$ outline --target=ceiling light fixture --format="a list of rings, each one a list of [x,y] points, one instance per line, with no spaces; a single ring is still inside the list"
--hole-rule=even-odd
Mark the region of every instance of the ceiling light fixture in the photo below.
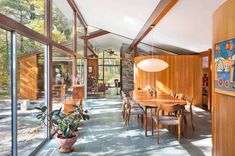
[[[138,68],[146,72],[158,72],[163,70],[167,68],[168,68],[169,64],[164,61],[160,59],[154,58],[153,55],[153,42],[152,44],[152,58],[148,59],[145,59],[139,62],[137,65]]]

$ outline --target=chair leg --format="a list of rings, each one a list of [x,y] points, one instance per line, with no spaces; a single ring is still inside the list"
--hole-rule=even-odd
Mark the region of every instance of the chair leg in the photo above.
[[[153,117],[152,119],[152,136],[153,134]]]
[[[178,128],[178,141],[180,145],[181,133],[181,125],[179,123]]]
[[[159,145],[159,124],[157,122],[156,126],[157,124],[156,128],[157,126],[157,141]]]
[[[193,131],[194,133],[194,125],[193,120],[193,116],[192,109],[190,113],[191,117],[191,122]]]
[[[181,133],[181,129],[182,123],[181,125],[182,121],[182,116],[180,116],[178,120],[179,121],[178,128],[178,141],[180,145]]]

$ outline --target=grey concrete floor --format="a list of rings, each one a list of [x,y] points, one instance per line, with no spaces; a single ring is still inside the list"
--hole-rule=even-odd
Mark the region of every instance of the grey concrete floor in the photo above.
[[[182,137],[182,142],[180,145],[177,140],[177,136],[175,136],[165,128],[162,128],[160,132],[160,144],[157,144],[156,134],[151,135],[151,124],[148,124],[148,137],[144,136],[143,124],[136,117],[132,117],[130,123],[128,131],[124,127],[121,111],[121,96],[101,96],[98,98],[87,99],[84,106],[87,108],[95,107],[90,113],[91,119],[82,124],[79,131],[79,137],[74,147],[74,151],[70,153],[66,154],[59,153],[57,150],[57,142],[53,139],[50,141],[39,151],[37,155],[42,156],[63,156],[67,155],[72,156],[89,155],[93,156],[104,155],[130,155],[139,156],[162,155],[166,156],[171,155],[177,156],[188,155],[198,156],[211,155],[212,144],[211,141],[211,117],[210,113],[195,107],[193,109],[196,128],[194,134],[189,124]]]

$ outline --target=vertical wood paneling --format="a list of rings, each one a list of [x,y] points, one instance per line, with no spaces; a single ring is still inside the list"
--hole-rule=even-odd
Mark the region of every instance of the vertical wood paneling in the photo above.
[[[19,58],[19,81],[20,87],[19,85],[20,94],[20,98],[23,99],[29,99],[34,100],[38,98],[38,68],[37,55],[34,55],[30,56]]]
[[[213,155],[218,156],[230,156],[235,155],[235,121],[234,123],[235,115],[235,97],[224,95],[219,93],[215,93],[214,89],[215,69],[214,64],[214,60],[212,59],[213,70],[212,77],[212,95],[213,129],[212,133],[213,135]],[[219,7],[213,15],[213,44],[219,42],[230,39],[235,38],[235,0],[227,0],[223,5]]]
[[[180,93],[182,92],[183,93],[187,95],[195,97],[194,98],[194,104],[197,105],[201,105],[202,95],[202,66],[200,57],[197,55],[192,56],[188,55],[180,56],[170,56],[163,55],[159,56],[155,56],[153,57],[161,59],[165,61],[169,64],[169,67],[165,70],[160,72],[152,73],[145,72],[137,68],[136,70],[138,74],[135,75],[135,79],[136,81],[135,85],[135,89],[140,88],[144,88],[149,86],[153,88],[156,88],[163,92],[169,93],[170,90],[174,90]],[[135,65],[137,65],[142,59],[146,59],[150,57],[151,56],[138,56],[140,57],[135,57]],[[137,83],[140,82],[142,83]]]

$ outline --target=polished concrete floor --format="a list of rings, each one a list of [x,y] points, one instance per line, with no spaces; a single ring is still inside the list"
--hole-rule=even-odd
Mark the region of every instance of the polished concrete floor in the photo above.
[[[121,113],[121,100],[120,96],[100,96],[99,98],[95,97],[86,100],[85,107],[90,108],[94,107],[90,113],[91,119],[83,123],[79,132],[79,137],[74,147],[74,152],[67,154],[62,154],[57,151],[57,145],[54,139],[49,142],[39,151],[37,155],[42,156],[62,156],[66,155],[75,156],[89,155],[93,156],[104,155],[110,156],[111,155],[124,155],[128,156],[130,155],[139,156],[162,155],[166,156],[171,155],[178,156],[189,155],[198,156],[211,155],[212,144],[211,141],[211,115],[207,112],[201,109],[194,107],[193,109],[196,128],[194,133],[193,133],[189,124],[182,139],[182,143],[179,144],[176,136],[172,135],[166,128],[162,128],[160,134],[160,144],[157,145],[156,134],[152,136],[150,124],[149,125],[148,137],[145,137],[143,127],[140,120],[134,117],[131,118],[131,119],[128,131],[124,128],[124,124]]]

